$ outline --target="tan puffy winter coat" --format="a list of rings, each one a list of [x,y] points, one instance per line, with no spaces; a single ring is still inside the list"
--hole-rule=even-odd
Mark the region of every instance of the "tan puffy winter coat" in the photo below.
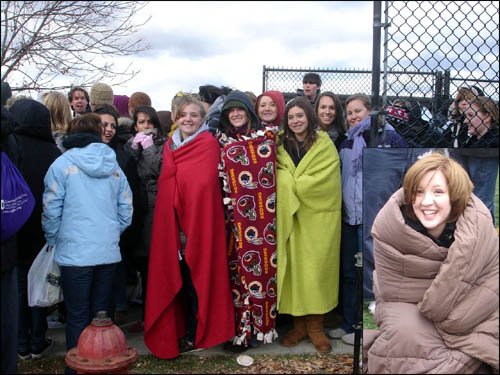
[[[365,359],[368,373],[469,373],[476,372],[484,362],[498,370],[499,366],[499,247],[498,235],[492,224],[490,212],[476,196],[472,195],[464,212],[456,222],[455,240],[449,249],[439,246],[431,239],[407,226],[400,209],[404,200],[404,191],[400,188],[390,199],[376,217],[372,229],[375,262],[374,289],[377,302],[374,317],[381,331],[376,338],[365,343]]]

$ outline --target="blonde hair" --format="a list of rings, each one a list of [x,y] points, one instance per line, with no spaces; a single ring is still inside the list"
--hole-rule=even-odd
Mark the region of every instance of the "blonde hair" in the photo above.
[[[43,97],[42,103],[49,109],[51,118],[51,130],[54,134],[55,131],[66,133],[69,122],[72,120],[71,109],[69,102],[66,96],[61,93],[56,91],[52,91]]]
[[[199,100],[194,95],[190,94],[182,94],[182,96],[177,96],[173,98],[171,109],[172,116],[174,121],[177,121],[180,115],[185,107],[190,104],[194,104],[198,106],[200,113],[201,118],[204,119],[206,112],[203,106]]]
[[[411,219],[417,220],[412,206],[422,179],[427,172],[432,171],[441,171],[444,175],[447,181],[451,207],[450,216],[449,214],[448,222],[456,221],[460,215],[464,212],[471,195],[474,187],[467,173],[459,163],[452,159],[438,152],[435,152],[430,155],[422,158],[416,162],[410,167],[405,175],[403,182],[403,187],[405,196],[404,201],[406,212]]]

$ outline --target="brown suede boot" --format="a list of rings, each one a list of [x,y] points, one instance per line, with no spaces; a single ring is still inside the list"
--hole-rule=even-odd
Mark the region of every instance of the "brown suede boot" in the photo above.
[[[281,342],[281,345],[288,347],[292,347],[295,346],[307,337],[306,326],[306,316],[294,316],[294,325],[293,329],[288,332],[288,333]]]
[[[323,321],[324,315],[316,314],[311,315],[306,315],[306,326],[307,334],[311,340],[316,349],[320,353],[329,353],[331,350],[331,346],[330,342],[323,332]]]

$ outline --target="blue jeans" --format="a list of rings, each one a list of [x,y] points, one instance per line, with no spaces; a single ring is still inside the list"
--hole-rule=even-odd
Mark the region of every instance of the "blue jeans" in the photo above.
[[[375,300],[373,289],[373,272],[375,268],[373,253],[373,239],[371,235],[371,230],[373,222],[380,209],[382,208],[393,193],[401,187],[404,176],[406,172],[413,163],[418,160],[418,156],[431,150],[430,148],[363,148],[363,205],[362,209],[363,215],[363,301],[370,301]]]
[[[42,349],[45,337],[48,327],[46,318],[47,314],[47,309],[42,307],[29,307],[28,302],[27,290],[28,284],[27,278],[30,266],[25,265],[19,265],[17,269],[17,279],[18,291],[19,311],[18,330],[17,351],[26,353],[38,352]]]
[[[5,374],[17,374],[18,370],[17,365],[17,346],[14,344],[17,342],[18,308],[17,268],[1,273],[1,346],[0,373]],[[2,245],[2,252],[4,250]]]
[[[343,321],[341,328],[347,333],[355,332],[353,326],[356,322],[356,271],[355,262],[356,264],[355,254],[361,250],[363,227],[362,225],[350,225],[342,221],[341,246],[341,267],[343,314]]]
[[[491,212],[493,224],[496,226],[495,221],[495,203],[494,201],[497,175],[498,174],[499,162],[498,157],[494,158],[486,158],[467,156],[451,152],[451,157],[461,164],[468,173],[471,180],[474,185],[473,193],[482,201]]]
[[[61,266],[61,278],[64,298],[67,311],[66,336],[66,348],[68,351],[77,345],[81,333],[89,324],[98,311],[105,311],[110,312],[112,303],[112,287],[117,263],[111,264],[83,267]]]

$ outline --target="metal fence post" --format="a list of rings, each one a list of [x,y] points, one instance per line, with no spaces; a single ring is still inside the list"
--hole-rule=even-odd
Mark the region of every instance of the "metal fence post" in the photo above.
[[[263,78],[262,85],[262,92],[265,92],[266,90],[266,67],[267,66],[263,65],[263,75],[262,80]]]
[[[443,72],[439,71],[435,73],[435,77],[434,94],[432,110],[433,115],[436,116],[439,111],[441,107],[442,100],[443,82]]]
[[[372,88],[371,92],[372,100],[371,128],[370,139],[370,147],[376,147],[378,142],[377,138],[379,103],[380,75],[380,60],[381,38],[381,29],[382,25],[381,20],[381,1],[374,1],[373,28],[373,45],[372,68]]]

